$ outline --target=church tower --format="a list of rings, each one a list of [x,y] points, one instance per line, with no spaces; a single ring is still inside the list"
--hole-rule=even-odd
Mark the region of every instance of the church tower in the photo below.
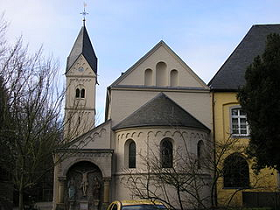
[[[66,138],[72,139],[86,132],[95,127],[95,116],[96,112],[95,107],[96,95],[97,73],[97,59],[92,45],[86,29],[85,24],[84,24],[81,29],[77,38],[67,59],[66,74],[66,87],[65,110],[64,134]]]

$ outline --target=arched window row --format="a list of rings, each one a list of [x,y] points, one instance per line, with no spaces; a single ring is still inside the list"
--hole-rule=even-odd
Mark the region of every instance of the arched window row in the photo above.
[[[76,98],[85,98],[85,89],[84,88],[80,89],[81,88],[76,88]]]
[[[247,162],[246,159],[239,154],[235,153],[230,155],[226,158],[224,162],[223,173],[224,183],[224,187],[235,188],[248,188],[249,186],[249,167]]]
[[[136,168],[136,145],[134,141],[131,141],[129,144],[129,155],[128,153],[129,157],[129,168]]]
[[[173,166],[173,145],[170,139],[163,139],[161,142],[160,146],[161,162],[161,167],[164,168],[172,168]]]
[[[172,168],[173,166],[173,146],[172,139],[166,138],[162,140],[160,144],[160,163],[162,168]],[[136,168],[136,143],[132,139],[128,139],[125,143],[124,148],[124,159],[126,167],[131,168]]]
[[[198,169],[201,169],[204,157],[205,157],[205,149],[204,142],[201,140],[200,140],[197,145],[197,165]]]
[[[179,77],[178,76],[178,71],[174,69],[170,72],[170,86],[173,87],[178,86]]]
[[[150,69],[146,69],[145,72],[144,85],[147,86],[152,86],[153,82],[153,71]]]
[[[132,139],[128,139],[125,143],[124,148],[124,158],[125,158],[124,160],[126,167],[131,168],[136,168],[136,144]]]
[[[144,75],[144,85],[146,86],[150,86],[154,85],[154,76],[155,78],[155,85],[158,86],[168,86],[175,87],[179,85],[179,74],[177,70],[175,69],[174,69],[169,72],[167,71],[167,67],[166,63],[162,62],[158,62],[156,66],[156,70],[154,72],[153,70],[149,68],[145,70]],[[169,78],[169,83],[168,84],[168,80]],[[169,73],[169,77],[168,76]]]
[[[167,67],[166,63],[162,62],[158,62],[160,63],[157,63],[156,68],[156,86],[166,86],[167,84]]]

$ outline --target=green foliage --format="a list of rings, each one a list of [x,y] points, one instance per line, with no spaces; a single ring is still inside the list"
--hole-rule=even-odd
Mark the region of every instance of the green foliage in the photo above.
[[[277,34],[270,34],[267,38],[266,49],[262,56],[256,57],[253,62],[248,68],[245,75],[246,83],[239,91],[238,98],[242,107],[247,114],[248,122],[250,126],[250,133],[251,137],[248,149],[247,151],[249,156],[253,158],[256,162],[254,168],[258,171],[266,166],[275,168],[279,170],[280,168],[280,88],[280,36]]]

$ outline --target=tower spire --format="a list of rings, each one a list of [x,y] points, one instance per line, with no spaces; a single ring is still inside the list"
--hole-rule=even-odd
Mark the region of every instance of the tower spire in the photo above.
[[[87,15],[90,13],[87,13],[85,9],[87,5],[84,1],[84,8],[83,12],[79,13],[82,15],[83,15],[83,26],[85,26],[86,16]]]

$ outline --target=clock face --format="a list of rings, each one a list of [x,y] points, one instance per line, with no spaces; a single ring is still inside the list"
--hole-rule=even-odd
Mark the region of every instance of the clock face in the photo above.
[[[84,70],[84,68],[83,67],[79,67],[78,70],[79,72],[83,72]]]

